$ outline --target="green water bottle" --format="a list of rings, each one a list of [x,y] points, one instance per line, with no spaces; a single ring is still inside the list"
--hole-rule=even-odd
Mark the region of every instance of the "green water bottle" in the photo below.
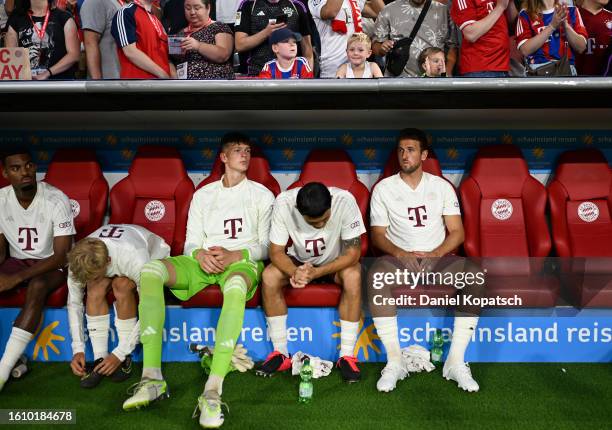
[[[441,329],[436,329],[436,330],[431,343],[431,360],[434,365],[438,365],[442,364],[443,349],[444,343],[443,335]]]
[[[313,388],[312,375],[313,373],[309,357],[305,357],[300,373],[299,396],[299,403],[303,403],[306,404],[311,402],[313,395]]]

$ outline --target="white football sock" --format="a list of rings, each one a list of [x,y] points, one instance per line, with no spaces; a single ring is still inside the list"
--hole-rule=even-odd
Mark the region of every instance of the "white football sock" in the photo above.
[[[398,334],[397,317],[374,317],[373,319],[378,335],[386,350],[387,354],[387,361],[399,363],[401,360],[401,353]]]
[[[341,342],[340,357],[347,356],[354,356],[354,350],[357,339],[359,326],[359,322],[355,322],[345,321],[341,319],[340,321],[341,335]]]
[[[477,325],[479,317],[473,316],[456,316],[454,320],[454,327],[451,345],[448,356],[445,363],[445,367],[464,363],[465,359],[464,358],[465,352]]]
[[[24,351],[32,338],[33,334],[17,327],[13,327],[0,363],[0,381],[7,381],[13,368]]]
[[[105,358],[108,354],[108,344],[110,324],[110,314],[95,316],[86,315],[88,331],[92,346],[94,356],[94,360],[98,360],[100,358]]]
[[[287,315],[280,315],[282,316],[266,317],[268,328],[268,333],[273,344],[274,350],[280,352],[286,356],[288,356],[287,330],[286,327]]]
[[[147,378],[147,379],[156,380],[164,380],[163,375],[161,369],[162,368],[143,368],[142,377],[142,379]]]
[[[132,352],[138,340],[139,329],[136,330],[138,319],[136,318],[127,319],[123,320],[116,317],[115,320],[115,326],[117,333],[119,345],[111,352],[123,362],[126,356]]]
[[[208,378],[206,384],[205,382],[204,392],[211,391],[216,391],[220,396],[222,393],[222,387],[224,378],[220,376],[216,375],[210,375]]]

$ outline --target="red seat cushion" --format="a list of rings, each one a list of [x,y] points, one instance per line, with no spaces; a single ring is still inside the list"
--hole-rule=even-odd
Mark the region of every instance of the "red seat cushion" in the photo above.
[[[76,241],[91,233],[101,226],[107,207],[109,188],[96,157],[95,151],[86,149],[63,149],[56,152],[49,166],[44,181],[62,190],[70,199],[73,215],[75,217]]]
[[[221,307],[223,303],[223,295],[218,285],[211,285],[201,291],[188,300],[181,303],[182,307],[186,308],[201,307]],[[261,299],[259,287],[253,298],[246,303],[246,308],[254,308],[260,305]]]
[[[0,307],[17,307],[21,308],[25,302],[27,287],[20,287],[6,292],[0,293]],[[46,304],[47,307],[60,308],[64,307],[67,301],[68,289],[67,284],[63,284],[63,285],[51,293],[48,298]]]
[[[161,236],[171,247],[172,255],[181,255],[184,247],[188,210],[194,190],[194,186],[186,171],[182,160],[176,148],[158,147],[140,147],[130,167],[127,177],[116,184],[111,191],[110,196],[111,215],[109,223],[130,223],[140,225]]]
[[[307,285],[302,289],[292,288],[288,287],[284,289],[284,294],[287,306],[292,307],[337,307],[340,301],[341,293],[341,288],[339,285],[330,283],[316,283]]]
[[[251,148],[251,159],[247,173],[247,178],[263,185],[271,191],[276,196],[282,191],[279,184],[271,174],[269,164],[263,153],[259,147],[253,145]],[[198,189],[212,182],[220,180],[224,172],[224,165],[221,160],[219,154],[217,154],[210,173],[209,176],[199,183],[196,189]]]

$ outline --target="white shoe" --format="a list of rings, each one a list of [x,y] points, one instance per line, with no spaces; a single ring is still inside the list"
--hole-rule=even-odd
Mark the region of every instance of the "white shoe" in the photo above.
[[[224,417],[221,406],[224,405],[221,401],[220,395],[216,392],[211,390],[206,392],[198,398],[198,403],[194,412],[194,417],[196,416],[198,408],[200,412],[199,423],[202,428],[219,428],[224,422]]]
[[[479,386],[472,376],[470,368],[468,363],[462,363],[454,365],[444,366],[443,371],[443,377],[448,380],[452,380],[457,382],[459,387],[464,390],[470,392],[475,392],[479,391]]]
[[[390,392],[396,388],[397,381],[405,379],[408,375],[406,368],[399,363],[393,362],[389,362],[381,372],[381,376],[377,383],[377,387],[378,391],[385,392]]]
[[[167,384],[164,380],[154,380],[145,378],[128,389],[128,393],[132,394],[123,404],[123,409],[126,411],[136,410],[147,406],[154,401],[163,399],[169,397],[169,392]]]

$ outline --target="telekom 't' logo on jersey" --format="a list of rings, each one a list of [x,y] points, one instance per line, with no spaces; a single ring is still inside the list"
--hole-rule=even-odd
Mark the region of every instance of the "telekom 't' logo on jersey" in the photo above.
[[[124,231],[125,230],[121,228],[116,226],[111,226],[113,227],[103,229],[99,235],[100,238],[120,238],[122,235]]]
[[[231,219],[224,220],[224,234],[230,234],[229,239],[237,239],[237,233],[242,232],[242,226],[243,222],[242,218],[237,218]]]
[[[408,212],[408,220],[417,222],[412,227],[422,227],[426,226],[421,222],[427,220],[426,207],[427,206],[423,205],[418,207],[411,207],[407,208]]]
[[[37,232],[37,228],[33,227],[19,227],[18,232],[18,243],[25,243],[25,248],[22,248],[23,251],[34,251],[33,244],[38,243]]]
[[[305,240],[305,248],[308,253],[312,253],[312,256],[315,257],[321,256],[323,251],[326,249],[324,239],[322,238],[316,238],[318,239],[309,240]]]

